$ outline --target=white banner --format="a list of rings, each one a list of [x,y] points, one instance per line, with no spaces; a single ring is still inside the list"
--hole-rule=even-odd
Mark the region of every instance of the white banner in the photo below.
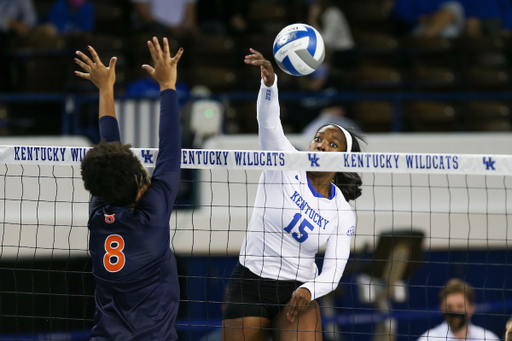
[[[232,150],[182,149],[181,154],[181,167],[188,169],[202,169],[263,170],[267,169],[282,170],[300,170],[313,171],[321,169],[327,171],[386,173],[445,174],[502,175],[512,175],[512,155],[456,154],[372,153],[333,153],[311,152],[238,151]],[[0,146],[0,163],[9,164],[57,165],[79,165],[90,147],[82,147],[20,146]],[[132,150],[144,166],[149,168],[154,167],[158,154],[158,149],[133,148]]]

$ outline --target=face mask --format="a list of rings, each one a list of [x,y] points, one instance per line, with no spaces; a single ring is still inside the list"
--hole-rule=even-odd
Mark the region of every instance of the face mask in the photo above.
[[[466,325],[466,314],[462,313],[445,313],[444,315],[445,319],[449,325],[451,330],[454,332],[460,331],[459,330]]]

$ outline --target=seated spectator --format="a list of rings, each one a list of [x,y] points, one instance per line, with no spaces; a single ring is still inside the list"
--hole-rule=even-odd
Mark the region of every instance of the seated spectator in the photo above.
[[[389,2],[387,7],[392,11],[392,15],[397,21],[399,27],[401,27],[401,31],[418,36],[431,37],[455,38],[461,35],[463,31],[465,22],[465,15],[464,8],[460,0],[393,0]]]
[[[349,24],[341,9],[333,4],[331,0],[318,0],[309,8],[308,20],[310,25],[316,28],[322,35],[326,48],[332,51],[344,51],[354,49],[354,42]]]
[[[7,91],[12,90],[12,85],[10,73],[10,62],[7,53],[11,46],[11,42],[15,39],[19,42],[24,42],[28,37],[37,19],[35,10],[33,5],[32,0],[0,0],[0,91]]]
[[[480,0],[463,0],[467,18],[466,31],[469,36],[474,36],[489,35],[493,36],[502,35],[509,35],[512,31],[512,2],[509,0],[488,0],[484,1]]]
[[[93,4],[86,0],[57,0],[53,5],[48,14],[47,21],[48,19],[48,25],[52,25],[56,35],[70,35],[90,32],[93,30],[94,20],[94,9]]]
[[[179,38],[189,34],[198,34],[196,19],[196,0],[130,0],[135,4],[136,22],[137,30],[141,31],[162,32],[170,32],[174,37]]]
[[[469,284],[459,279],[450,279],[440,293],[440,306],[441,310],[444,314],[445,322],[436,327],[425,332],[417,341],[440,341],[444,340],[449,341],[463,340],[482,341],[499,341],[498,337],[490,331],[472,324],[470,320],[475,310],[475,297],[474,292]]]
[[[510,318],[507,323],[506,326],[505,337],[505,341],[512,341],[512,318]]]
[[[63,37],[80,37],[81,34],[92,32],[94,21],[94,7],[88,0],[56,0],[44,20],[44,23],[38,26],[33,32],[30,38],[30,47],[35,48],[50,49],[61,48],[65,45]],[[70,41],[68,41],[68,47],[71,46]],[[81,41],[79,45],[83,44]]]
[[[35,24],[37,20],[36,14],[32,0],[0,0],[0,32],[3,34],[14,34],[15,36],[22,37],[28,36]]]
[[[316,0],[309,8],[308,19],[308,23],[319,31],[323,38],[326,49],[326,56],[324,62],[310,77],[311,81],[309,86],[309,90],[318,91],[326,87],[333,87],[344,91],[343,84],[335,84],[347,82],[340,77],[329,82],[330,73],[329,71],[330,67],[345,68],[350,68],[355,64],[355,60],[353,51],[355,45],[349,24],[345,16],[339,7],[333,4],[332,0]]]
[[[198,0],[197,5],[197,17],[202,32],[224,35],[235,35],[247,32],[248,26],[246,18],[247,14],[249,1],[231,0]]]

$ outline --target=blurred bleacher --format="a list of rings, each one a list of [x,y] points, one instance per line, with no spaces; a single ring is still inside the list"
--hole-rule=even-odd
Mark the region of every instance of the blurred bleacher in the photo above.
[[[455,39],[402,37],[394,34],[392,19],[385,13],[381,0],[359,0],[355,1],[340,1],[340,6],[349,21],[356,45],[354,66],[349,68],[331,68],[330,75],[345,82],[343,92],[310,93],[305,90],[303,77],[297,78],[285,74],[275,67],[279,78],[283,122],[287,132],[300,132],[307,122],[313,119],[322,105],[334,103],[344,105],[350,118],[357,122],[365,132],[500,131],[511,131],[512,79],[512,37],[464,37]],[[105,62],[113,55],[118,56],[116,89],[121,97],[129,83],[144,76],[140,65],[151,61],[145,43],[152,34],[132,32],[130,21],[132,9],[128,0],[91,0],[95,6],[95,29],[93,34],[57,38],[51,47],[28,47],[22,43],[15,44],[8,54],[11,63],[12,93],[0,94],[0,107],[5,107],[9,119],[6,125],[10,134],[57,134],[82,131],[65,129],[64,115],[79,115],[79,125],[94,125],[94,105],[69,108],[68,94],[78,95],[96,92],[94,86],[76,77],[72,72],[78,68],[73,62],[75,51],[92,44]],[[224,133],[256,133],[254,101],[259,82],[259,70],[245,65],[242,61],[250,46],[259,50],[268,58],[272,60],[272,44],[276,34],[281,28],[293,22],[306,21],[306,8],[301,1],[283,0],[251,0],[247,16],[249,31],[235,36],[215,35],[205,32],[201,35],[180,40],[171,38],[171,50],[183,45],[186,50],[179,67],[179,80],[189,89],[197,85],[206,85],[225,106]],[[36,0],[35,4],[39,16],[44,17],[54,0]],[[56,93],[55,101],[41,100],[26,94]]]

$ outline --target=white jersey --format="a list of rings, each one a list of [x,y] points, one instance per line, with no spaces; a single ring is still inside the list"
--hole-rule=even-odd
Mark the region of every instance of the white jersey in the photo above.
[[[461,341],[461,339],[456,338],[450,329],[447,322],[443,322],[443,323],[434,328],[427,331],[416,341]],[[473,341],[499,341],[500,339],[492,332],[481,327],[474,325],[470,323],[469,325],[467,338],[464,340]]]
[[[274,171],[266,170],[261,175],[253,212],[239,257],[240,263],[260,277],[278,280],[293,280],[304,282],[302,286],[311,292],[312,300],[322,296],[336,289],[343,273],[350,251],[350,242],[355,226],[355,215],[340,190],[331,183],[331,197],[325,198],[316,192],[309,182],[305,171]],[[277,83],[277,76],[275,83],[270,89],[262,83],[259,94],[257,107],[260,145],[263,150],[296,151],[285,136],[280,122]],[[321,275],[319,274],[314,258],[320,247],[327,244]]]

